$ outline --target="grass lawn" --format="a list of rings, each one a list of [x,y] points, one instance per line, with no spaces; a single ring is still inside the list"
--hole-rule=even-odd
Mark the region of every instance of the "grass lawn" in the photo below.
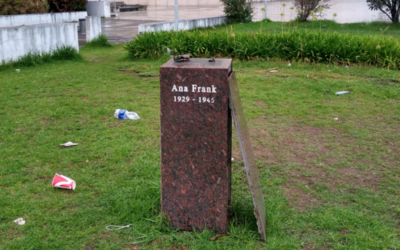
[[[210,231],[196,232],[178,232],[168,227],[160,214],[160,177],[159,66],[169,59],[128,61],[122,59],[126,54],[121,45],[105,49],[83,48],[80,52],[86,60],[75,62],[60,62],[21,69],[20,74],[9,68],[0,72],[0,249],[294,249],[400,249],[400,223],[400,72],[361,66],[347,69],[341,66],[294,63],[289,67],[283,61],[268,61],[234,62],[245,113],[248,121],[266,202],[268,223],[268,244],[260,241],[253,213],[251,198],[236,136],[234,138],[233,152],[232,201],[235,214],[229,227],[229,235],[210,240],[216,234]],[[75,191],[52,189],[51,182],[55,172],[75,179],[78,187]],[[137,112],[142,118],[137,121],[118,120],[112,116],[117,107]],[[112,232],[104,230],[107,225],[122,225],[133,224],[130,228]],[[63,149],[58,145],[68,141],[78,142],[79,146]],[[15,225],[12,221],[22,216],[28,222],[23,226]],[[349,95],[335,96],[334,91],[351,90]],[[279,68],[279,73],[267,73],[272,68]]]
[[[391,36],[400,40],[400,24],[395,24],[383,22],[359,23],[340,24],[329,20],[323,20],[319,21],[298,22],[296,21],[286,22],[253,22],[244,24],[222,25],[216,27],[215,32],[223,32],[232,28],[235,33],[260,33],[260,32],[273,34],[297,30],[305,30],[309,31],[333,33],[334,32],[342,34],[348,34],[366,36],[370,35],[387,36]]]

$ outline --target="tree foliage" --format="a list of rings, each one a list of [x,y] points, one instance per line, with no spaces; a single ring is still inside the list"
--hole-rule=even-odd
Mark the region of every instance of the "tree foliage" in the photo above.
[[[88,0],[48,0],[50,11],[51,12],[62,12],[81,11],[86,10],[86,5]]]
[[[229,23],[250,22],[252,19],[254,13],[253,4],[253,0],[221,0],[221,1],[224,5],[224,12],[226,15],[228,24]]]
[[[47,13],[48,9],[48,5],[47,0],[0,0],[0,15],[7,15],[26,14],[43,13]]]
[[[393,23],[399,23],[400,9],[400,0],[367,0],[368,5],[371,10],[379,10],[388,16],[392,22]]]
[[[328,0],[295,0],[295,6],[298,10],[298,16],[297,18],[302,21],[307,21],[307,19],[313,11],[314,13],[318,12],[318,9],[326,9],[330,6],[326,3],[330,1]]]

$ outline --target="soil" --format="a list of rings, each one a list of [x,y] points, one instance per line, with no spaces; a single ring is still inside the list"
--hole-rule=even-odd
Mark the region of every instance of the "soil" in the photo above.
[[[257,161],[265,162],[264,166],[268,167],[273,166],[280,166],[284,171],[277,172],[276,175],[280,175],[289,181],[282,184],[284,194],[289,200],[289,205],[294,207],[300,211],[305,211],[310,207],[320,205],[322,202],[298,187],[301,186],[311,187],[318,184],[322,186],[325,185],[330,191],[334,192],[345,187],[347,192],[356,192],[357,188],[368,188],[374,191],[378,191],[381,178],[381,171],[377,169],[360,170],[355,167],[361,162],[356,159],[352,162],[347,161],[348,166],[343,166],[341,159],[345,158],[350,159],[353,154],[358,153],[358,148],[355,144],[354,140],[345,136],[339,130],[314,127],[302,124],[298,124],[277,128],[274,123],[270,123],[264,118],[260,118],[252,121],[249,125],[249,128],[255,157]],[[233,146],[233,158],[237,161],[242,161],[241,151],[239,145],[234,143]],[[391,150],[396,154],[400,151],[398,147],[391,146]],[[368,162],[363,162],[362,166],[369,166],[375,164]],[[346,187],[349,185],[355,186],[353,188]]]
[[[301,212],[306,212],[308,207],[317,206],[321,204],[321,202],[314,197],[308,194],[299,188],[297,187],[292,183],[291,183],[287,186],[289,187],[284,187],[284,195],[288,198],[290,202],[289,203],[290,205],[295,207]]]
[[[130,71],[129,70],[119,69],[118,70],[118,71],[124,74],[126,74],[141,78],[157,78],[158,80],[159,76],[141,76],[139,73]]]

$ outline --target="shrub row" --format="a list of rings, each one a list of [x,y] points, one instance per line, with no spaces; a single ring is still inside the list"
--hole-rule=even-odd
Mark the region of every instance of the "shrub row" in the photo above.
[[[226,32],[215,32],[195,30],[196,31],[166,32],[147,33],[137,36],[135,40],[125,45],[125,48],[131,58],[155,58],[159,57],[167,52],[167,48],[171,50],[173,54],[190,54],[194,57],[230,57],[245,60],[257,58],[278,58],[289,60],[312,62],[337,63],[342,63],[346,64],[355,63],[362,63],[384,67],[400,69],[400,44],[398,40],[390,37],[366,36],[355,36],[348,34],[326,33],[321,32],[299,31],[274,35],[265,33],[257,34],[237,34]]]

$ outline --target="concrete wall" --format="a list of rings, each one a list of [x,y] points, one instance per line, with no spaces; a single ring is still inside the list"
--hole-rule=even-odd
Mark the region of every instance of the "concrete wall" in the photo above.
[[[86,41],[88,42],[96,38],[102,34],[101,23],[101,17],[97,16],[89,16],[87,17],[86,18]]]
[[[125,4],[130,5],[139,5],[158,6],[174,6],[174,1],[176,0],[115,0],[118,1],[124,1]],[[217,5],[222,5],[222,2],[219,0],[178,0],[178,5],[183,6],[198,6]],[[257,0],[253,2],[264,2],[264,0]],[[112,3],[115,1],[113,0],[105,0]],[[276,1],[278,0],[268,0],[268,2]],[[88,0],[91,1],[97,1],[95,0]]]
[[[179,31],[180,30],[188,30],[203,27],[209,27],[223,24],[227,21],[225,16],[220,16],[222,17],[203,18],[199,19],[185,20],[180,20],[178,24]],[[141,34],[145,32],[164,31],[174,30],[175,28],[175,23],[173,22],[162,22],[158,23],[155,23],[139,24],[138,29],[139,34]]]
[[[86,10],[81,12],[76,12],[54,13],[38,14],[16,15],[0,16],[0,27],[9,27],[25,25],[29,25],[49,23],[57,23],[77,21],[81,18],[86,18],[87,14]]]
[[[27,55],[29,52],[34,53],[49,52],[63,46],[71,46],[79,51],[77,27],[77,23],[58,23],[56,24],[40,24],[29,26],[12,27],[4,28],[0,28],[0,65],[3,61],[8,62],[12,60],[16,60],[22,56]]]
[[[104,1],[88,1],[86,7],[88,15],[89,16],[97,16],[109,18],[111,16],[110,13],[110,2]]]
[[[182,5],[181,6],[185,5],[189,6],[191,5],[195,6],[196,5],[219,5],[222,3],[218,0],[178,0],[178,5]],[[175,0],[148,0],[148,5],[155,5],[166,6],[164,5],[170,6],[174,6],[175,4]]]
[[[174,0],[122,0],[127,4],[134,5],[136,4],[152,6],[174,6],[175,4]],[[216,5],[221,5],[222,3],[218,0],[178,0],[178,5],[183,6],[197,6]]]

